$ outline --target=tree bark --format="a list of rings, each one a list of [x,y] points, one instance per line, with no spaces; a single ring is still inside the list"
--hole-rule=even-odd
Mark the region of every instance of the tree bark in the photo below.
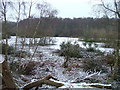
[[[4,60],[2,64],[2,79],[6,87],[6,88],[10,89],[8,88],[12,89],[16,89],[17,87],[13,79],[13,77],[9,67],[8,68],[8,64],[6,60]]]
[[[120,34],[119,36],[120,30],[120,18],[118,13],[119,20],[118,18],[117,23],[117,29],[118,33],[116,45],[115,51],[116,49],[115,55],[116,53],[115,57],[116,55],[115,59],[114,68],[112,77],[115,81],[116,80],[120,81],[119,77],[120,78],[119,76],[118,78],[120,71],[120,60],[119,56],[120,58],[119,53],[120,43],[119,45],[120,41]]]

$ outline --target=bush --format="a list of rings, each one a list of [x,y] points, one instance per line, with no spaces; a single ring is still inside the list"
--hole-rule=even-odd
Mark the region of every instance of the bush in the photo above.
[[[38,45],[36,44],[43,46],[48,45],[52,45],[56,42],[55,41],[52,37],[41,37],[41,39],[40,37],[38,41],[38,37],[36,40],[36,38],[32,39],[29,40],[29,44],[32,45]]]
[[[33,71],[37,63],[33,61],[30,61],[26,63],[23,63],[19,61],[14,61],[10,63],[10,66],[11,70],[19,74],[30,75],[30,74],[34,74]]]
[[[98,60],[92,59],[94,60],[91,59],[89,60],[85,60],[83,63],[83,70],[86,72],[101,72],[99,71],[103,72],[107,72],[107,68],[106,68],[104,64],[103,66],[103,61],[102,60]]]
[[[90,52],[95,52],[97,50],[95,49],[91,47],[92,48],[87,48],[87,51]]]
[[[21,73],[20,64],[20,62],[18,61],[13,61],[11,62],[10,63],[10,69],[14,72],[16,72]]]
[[[115,51],[105,56],[104,63],[109,66],[110,66],[112,72],[115,62],[116,58]],[[119,59],[120,57],[120,56],[118,57]],[[120,65],[119,64],[119,66],[120,66]]]
[[[72,44],[70,43],[72,42],[66,42],[68,43],[63,42],[60,46],[61,50],[60,48],[60,54],[61,56],[70,57],[75,57],[80,58],[81,57],[80,52],[80,48],[79,44],[76,43]]]
[[[26,75],[33,74],[33,71],[36,65],[37,64],[33,61],[29,61],[29,62],[21,66],[22,68],[21,69],[23,70],[23,74]]]
[[[104,63],[105,61],[106,66],[109,66],[111,71],[110,71],[112,74],[114,64],[114,60],[112,56],[111,55],[107,55],[105,58]]]
[[[31,55],[31,54],[25,51],[19,50],[21,51],[15,51],[17,52],[13,55],[16,57],[18,57],[25,58],[26,56],[30,57]]]
[[[99,46],[95,43],[93,42],[86,42],[86,41],[82,44],[87,48],[85,49],[89,52],[93,52],[98,51],[95,49]],[[94,46],[95,47],[92,46],[93,44]]]
[[[53,45],[55,42],[53,38],[49,37],[44,37],[40,38],[40,39],[38,43],[38,44],[43,46],[46,45]]]
[[[7,48],[7,54],[9,55],[14,53],[15,51],[14,47],[13,46],[9,46],[7,43],[7,45],[3,43],[1,45],[0,43],[1,46],[0,47],[2,47],[2,54],[5,54],[6,52],[6,46]]]
[[[8,34],[6,38],[6,34],[3,34],[2,32],[2,39],[10,38],[10,34]]]

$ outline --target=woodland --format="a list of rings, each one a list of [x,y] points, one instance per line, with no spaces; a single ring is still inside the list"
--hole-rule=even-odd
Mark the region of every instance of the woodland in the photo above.
[[[12,2],[14,1],[6,2],[5,0],[1,0],[0,5],[0,26],[1,31],[0,34],[0,89],[23,89],[31,90],[54,89],[66,89],[70,90],[75,88],[102,89],[120,89],[120,34],[119,36],[120,28],[120,0],[115,0],[111,3],[106,3],[104,0],[100,0],[101,4],[96,5],[95,10],[94,14],[102,12],[102,17],[92,18],[94,17],[78,18],[67,18],[57,17],[58,13],[58,10],[54,8],[47,2],[43,2],[38,0],[39,2],[32,1],[30,2]],[[36,17],[36,13],[32,13],[35,9],[38,12]],[[13,21],[8,18],[13,17]],[[11,10],[13,11],[11,14]]]

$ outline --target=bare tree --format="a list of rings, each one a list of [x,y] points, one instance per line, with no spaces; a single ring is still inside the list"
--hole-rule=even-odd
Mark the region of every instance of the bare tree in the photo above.
[[[8,61],[8,54],[7,50],[8,46],[8,41],[7,36],[8,38],[8,33],[6,33],[6,46],[5,55],[5,59],[2,63],[2,78],[3,82],[7,88],[16,88],[16,86],[13,80],[13,75],[12,77],[11,71],[8,64],[7,59]],[[13,4],[11,2],[7,2],[4,0],[2,0],[0,3],[1,3],[1,7],[0,5],[1,10],[1,14],[3,17],[4,25],[4,29],[6,32],[8,28],[7,27],[7,14],[8,8],[11,7],[9,6]]]
[[[31,1],[26,3],[25,5],[24,3],[24,15],[26,15],[26,17],[28,20],[27,24],[25,28],[26,28],[26,31],[28,29],[29,31],[30,27],[29,25],[31,24],[31,20],[30,20],[34,15],[32,17],[31,13],[34,6],[35,4],[36,6],[37,1],[35,1],[31,0]],[[29,49],[30,49],[31,45],[29,42]],[[28,9],[27,10],[26,5],[28,5]],[[26,9],[28,12],[28,16],[26,11]],[[34,40],[28,40],[30,41],[28,42],[32,41]],[[36,31],[33,32],[36,33]],[[34,34],[33,35],[34,37]],[[24,36],[24,38],[25,38],[25,37]]]
[[[25,2],[15,2],[12,6],[13,11],[15,11],[15,15],[13,16],[15,16],[17,25],[16,26],[16,36],[15,47],[15,51],[16,49],[18,36],[19,26],[19,22],[21,19],[22,14],[21,16],[22,10],[20,9],[24,6]]]
[[[41,3],[38,3],[36,7],[39,11],[39,15],[40,19],[42,17],[55,17],[53,16],[57,15],[57,13],[58,13],[56,9],[53,9],[49,3],[45,2]]]
[[[113,13],[115,13],[117,20],[116,18],[117,22],[117,32],[118,30],[117,38],[115,40],[115,49],[114,47],[115,51],[115,57],[116,55],[115,59],[113,73],[112,77],[114,80],[118,80],[118,77],[120,77],[119,75],[120,71],[120,65],[119,52],[120,44],[119,46],[119,42],[120,36],[119,38],[120,34],[119,36],[120,30],[120,1],[118,0],[113,0],[113,7],[115,8],[111,8],[107,6],[109,5],[106,5],[104,0],[101,0],[101,5],[104,9]]]
[[[41,18],[46,17],[55,17],[53,16],[57,15],[57,10],[52,8],[50,4],[46,2],[41,3],[37,4],[36,8],[38,9],[39,13],[39,21],[36,26],[35,29],[33,36],[34,42],[35,40],[35,36],[37,32],[38,28],[41,23]],[[33,55],[31,57],[31,61],[32,59],[33,58],[36,51],[37,51],[38,45],[37,43],[37,47],[36,45]],[[44,32],[43,35],[45,35]],[[40,42],[40,37],[39,40]],[[46,40],[46,37],[45,38]]]

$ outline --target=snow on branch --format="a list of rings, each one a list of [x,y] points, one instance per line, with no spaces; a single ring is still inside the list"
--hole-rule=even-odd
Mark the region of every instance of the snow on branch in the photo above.
[[[44,78],[40,80],[33,82],[32,82],[28,84],[23,87],[24,90],[26,89],[30,89],[34,87],[38,87],[37,88],[40,86],[41,88],[43,83],[44,84],[54,86],[58,88],[76,88],[77,87],[78,89],[78,85],[80,87],[81,85],[81,88],[87,87],[88,88],[101,88],[112,89],[112,88],[111,84],[107,84],[93,83],[73,83],[61,82],[56,79],[53,77],[51,76],[53,75],[49,75]]]

